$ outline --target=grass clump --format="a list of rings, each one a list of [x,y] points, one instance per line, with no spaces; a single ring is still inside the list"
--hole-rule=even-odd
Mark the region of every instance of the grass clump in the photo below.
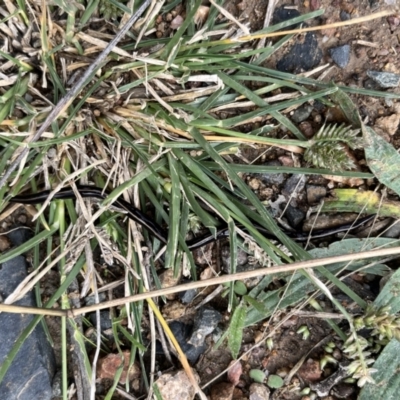
[[[276,265],[309,259],[310,255],[282,231],[260,200],[238,174],[261,170],[265,167],[231,162],[243,146],[256,146],[261,150],[271,145],[301,155],[317,168],[278,168],[287,173],[330,174],[365,177],[365,173],[342,170],[354,167],[342,155],[345,144],[352,149],[360,148],[359,132],[349,126],[326,126],[309,142],[288,117],[288,111],[307,102],[319,100],[327,106],[334,105],[334,93],[350,93],[396,97],[390,94],[336,86],[315,80],[273,70],[263,66],[263,62],[296,34],[279,32],[280,39],[256,50],[252,45],[254,40],[271,36],[290,25],[303,22],[323,14],[319,10],[250,34],[230,35],[236,22],[230,18],[217,18],[218,9],[212,5],[200,31],[195,28],[194,17],[202,0],[186,2],[186,17],[171,38],[156,39],[152,37],[154,19],[161,11],[158,3],[117,43],[112,43],[117,24],[129,14],[131,4],[103,0],[76,3],[57,1],[49,8],[39,5],[29,8],[17,1],[6,13],[12,51],[0,53],[13,82],[1,92],[0,172],[3,178],[0,193],[3,209],[10,197],[25,189],[35,192],[44,187],[50,188],[91,182],[114,190],[95,212],[82,200],[51,203],[48,214],[41,210],[36,217],[36,237],[22,246],[0,257],[1,262],[29,250],[34,252],[34,268],[44,274],[56,264],[60,265],[60,287],[42,307],[49,309],[58,301],[66,311],[74,307],[68,296],[70,283],[80,281],[82,297],[111,283],[108,267],[104,264],[103,277],[94,267],[97,260],[93,253],[99,249],[104,262],[117,263],[124,271],[124,297],[147,292],[160,286],[158,268],[172,269],[178,277],[184,268],[197,280],[195,261],[185,242],[188,233],[204,228],[214,234],[223,223],[230,229],[230,262],[232,274],[237,270],[237,246],[258,250],[258,257]],[[142,367],[144,387],[150,393],[155,372],[155,316],[164,324],[155,302],[126,304],[114,312],[113,325],[117,346],[122,354],[119,338],[122,331],[131,352],[131,361],[137,358]],[[328,290],[321,279],[333,282],[358,302],[358,297],[331,272],[320,266],[317,277],[307,271],[297,273],[293,291],[280,299],[276,292],[274,305],[288,307],[304,299],[311,289]],[[111,210],[112,202],[120,196],[149,213],[159,224],[168,227],[168,244],[166,249],[145,231],[120,217]],[[242,327],[251,320],[231,281],[228,296],[229,310],[233,311],[235,326]],[[246,300],[251,306],[260,302],[260,310],[267,310],[262,302],[270,295],[259,285]],[[85,359],[82,375],[90,382],[96,364],[90,365],[85,340],[78,342]],[[14,347],[7,363],[0,368],[1,379],[31,328],[42,319],[38,315]],[[255,224],[274,233],[287,252],[260,233]],[[63,314],[63,359],[66,362],[68,321]],[[150,372],[145,368],[144,350],[148,344],[153,351]],[[241,345],[230,329],[229,342],[233,344],[235,357],[239,355]],[[152,339],[146,343],[140,328],[146,318]],[[280,127],[291,133],[294,139],[271,137]],[[96,355],[107,348],[96,326],[98,337]],[[64,398],[68,392],[66,363],[63,372]],[[243,245],[238,224],[250,233],[243,235],[249,246]],[[332,326],[343,339],[347,335],[333,322]],[[55,249],[53,237],[57,233],[61,244]],[[183,355],[178,355],[190,375],[190,369]],[[45,261],[40,258],[43,242],[46,249]],[[110,399],[118,383],[117,379],[108,393]],[[32,276],[29,282],[38,284],[40,278]],[[24,41],[13,33],[19,30],[23,33]],[[276,97],[276,90],[289,95]],[[142,242],[147,244],[148,253],[143,251]],[[80,326],[71,324],[75,333]],[[277,167],[267,172],[277,173]],[[167,326],[162,327],[171,336]]]

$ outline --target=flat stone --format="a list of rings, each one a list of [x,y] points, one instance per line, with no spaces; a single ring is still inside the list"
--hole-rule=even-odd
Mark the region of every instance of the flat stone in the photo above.
[[[400,236],[400,222],[395,222],[394,224],[390,226],[387,230],[385,230],[382,234],[383,237],[392,238],[399,238]]]
[[[367,75],[373,80],[382,88],[394,88],[399,86],[400,82],[400,75],[395,73],[387,72],[373,71],[369,70],[368,72],[367,70]]]
[[[32,236],[31,230],[25,227],[20,227],[18,228],[10,231],[7,235],[7,236],[10,240],[14,246],[18,246],[24,243],[29,240]]]
[[[192,334],[189,343],[195,346],[200,346],[204,344],[205,338],[207,335],[212,333],[222,318],[222,315],[217,311],[213,309],[203,308],[202,307],[196,316]]]
[[[163,374],[155,383],[156,384],[163,399],[164,400],[192,400],[195,395],[195,389],[191,383],[185,371],[183,370]],[[197,374],[194,372],[195,377],[199,383],[199,379],[200,380]]]
[[[303,221],[305,217],[305,213],[297,207],[293,207],[290,203],[287,207],[284,215],[287,219],[291,227],[296,228],[300,226]]]
[[[284,72],[297,73],[304,71],[308,71],[318,66],[322,58],[322,52],[318,45],[317,36],[312,32],[308,32],[301,43],[294,44],[284,56],[277,62],[276,66],[277,70]]]
[[[296,109],[291,117],[291,118],[295,123],[299,123],[304,121],[309,118],[310,115],[314,107],[309,104],[305,104]]]
[[[112,328],[112,321],[109,310],[101,310],[100,313],[100,329],[102,333]],[[95,311],[94,313],[90,313],[89,318],[90,322],[92,323],[93,327],[97,328],[97,315]]]
[[[269,400],[270,395],[270,391],[268,387],[260,383],[252,383],[250,386],[249,391],[250,395],[249,396],[249,400]]]
[[[47,400],[52,398],[52,381],[55,371],[55,360],[53,351],[39,322],[25,341],[14,359],[3,380],[0,384],[0,399],[15,400],[29,400],[36,399]],[[17,339],[36,316],[25,314],[14,314],[2,312],[0,316],[0,365],[4,362]],[[0,265],[0,296],[4,299],[10,295],[27,274],[27,265],[24,257],[18,256]],[[36,307],[33,293],[29,292],[21,299],[13,304],[15,305]]]
[[[286,21],[292,19],[301,15],[299,11],[295,9],[287,8],[285,6],[281,6],[277,8],[276,8],[274,12],[273,17],[274,24],[275,24]],[[300,23],[296,23],[298,24],[293,24],[286,27],[285,29],[295,29],[295,28],[300,26]]]
[[[350,46],[348,45],[342,45],[344,46],[340,46],[333,48],[329,49],[330,57],[331,55],[332,59],[335,63],[337,65],[341,68],[345,68],[348,64],[350,59]]]
[[[231,273],[231,263],[230,248],[227,246],[223,246],[221,250],[221,260],[222,268],[225,272],[230,273]],[[237,268],[237,272],[240,268],[240,266],[246,265],[248,262],[248,254],[243,250],[239,248],[238,247],[236,261]]]
[[[180,300],[183,304],[187,304],[191,303],[198,293],[198,290],[196,289],[192,289],[185,291],[178,294]]]
[[[186,356],[189,362],[193,364],[197,361],[200,355],[204,353],[207,347],[204,341],[199,345],[197,346],[192,345],[189,341],[193,330],[193,326],[188,324],[183,323],[179,321],[174,321],[169,324],[170,328],[179,344],[182,350]]]
[[[288,179],[286,180],[282,193],[285,196],[292,198],[297,198],[299,193],[303,193],[305,185],[307,181],[307,179],[305,175],[301,175],[295,174],[297,175],[293,175]]]
[[[341,10],[339,15],[340,15],[341,22],[342,21],[346,21],[351,19],[351,15],[343,10]]]
[[[265,185],[269,186],[276,185],[280,185],[284,182],[285,178],[285,174],[281,173],[264,173],[260,174],[256,174],[256,177],[260,179]],[[264,164],[267,166],[280,167],[283,165],[278,161],[271,161]]]

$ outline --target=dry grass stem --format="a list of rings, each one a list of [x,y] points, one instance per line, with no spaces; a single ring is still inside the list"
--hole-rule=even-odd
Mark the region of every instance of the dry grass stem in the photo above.
[[[135,302],[147,299],[185,291],[213,285],[217,285],[229,282],[255,277],[295,271],[308,268],[316,268],[323,265],[328,265],[341,262],[349,262],[357,260],[400,254],[400,247],[393,247],[374,250],[357,253],[298,262],[287,265],[281,265],[268,268],[264,268],[227,275],[220,276],[203,281],[198,281],[153,291],[134,295],[101,303],[97,305],[85,307],[78,310],[63,310],[57,315],[73,318],[80,315],[98,310],[119,306],[128,302]],[[23,307],[0,304],[0,311],[47,315],[46,314],[47,309],[28,307]]]
[[[294,29],[290,30],[275,32],[268,33],[264,34],[257,34],[246,36],[242,36],[237,40],[245,41],[270,37],[284,36],[285,35],[309,32],[342,27],[350,25],[357,25],[369,21],[391,15],[395,12],[392,10],[385,10],[365,16],[356,18],[349,20],[311,27]]]

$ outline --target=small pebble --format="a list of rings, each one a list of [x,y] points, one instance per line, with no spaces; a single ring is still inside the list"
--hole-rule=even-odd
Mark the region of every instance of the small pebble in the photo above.
[[[321,4],[320,0],[310,0],[310,7],[311,11],[313,11],[317,10],[321,8]]]
[[[0,251],[2,252],[8,249],[11,245],[10,241],[6,236],[2,235],[0,235]]]
[[[296,109],[293,114],[291,118],[295,123],[299,123],[305,121],[310,115],[313,109],[313,108],[310,104],[306,104]]]
[[[268,387],[260,383],[253,383],[250,385],[249,392],[249,400],[268,400],[270,397],[270,391]]]
[[[399,86],[400,80],[400,75],[393,73],[389,72],[385,72],[375,71],[369,70],[366,74],[382,88],[393,88]]]
[[[160,376],[156,382],[156,384],[163,399],[166,400],[192,400],[194,397],[196,392],[185,371],[183,370],[166,373]],[[194,373],[196,381],[200,381],[199,377],[195,371]]]
[[[346,21],[351,19],[351,15],[345,11],[343,10],[341,10],[340,13],[340,18],[342,21]]]
[[[249,187],[253,190],[257,190],[259,189],[261,184],[260,180],[256,178],[251,178],[253,179],[250,179],[248,183]]]
[[[161,22],[157,27],[157,31],[163,33],[165,32],[165,24],[166,26],[165,22]]]
[[[183,23],[183,19],[182,16],[178,15],[172,20],[170,25],[171,29],[175,30],[179,28],[182,24]]]
[[[312,126],[310,122],[308,121],[304,121],[299,124],[299,128],[302,133],[303,133],[305,137],[309,139],[310,138],[314,135],[314,131]]]
[[[341,68],[345,68],[348,64],[350,59],[350,46],[348,45],[345,45],[341,46],[329,49],[330,57],[331,55],[332,59],[335,63],[337,65]]]

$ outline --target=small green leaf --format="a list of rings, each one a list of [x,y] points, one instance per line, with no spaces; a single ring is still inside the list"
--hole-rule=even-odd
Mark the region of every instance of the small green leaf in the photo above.
[[[358,398],[361,400],[390,399],[397,399],[400,388],[400,378],[398,373],[400,366],[400,360],[398,356],[400,349],[400,342],[395,339],[392,339],[379,356],[373,367],[376,371],[372,376],[376,383],[375,384],[367,383],[363,388]]]
[[[399,294],[400,282],[400,270],[397,270],[388,280],[381,291],[378,296],[374,301],[373,304],[376,308],[380,308],[386,306],[390,306],[390,314],[397,314],[400,310],[400,298]]]
[[[360,128],[361,122],[357,107],[356,106],[348,95],[342,90],[338,89],[337,91],[331,95],[331,99],[338,105],[345,115],[348,121],[355,127]]]
[[[268,311],[262,302],[259,301],[250,296],[245,295],[244,298],[252,307],[260,313],[264,313],[266,316],[268,313]]]
[[[267,385],[271,388],[275,389],[280,388],[283,386],[284,382],[282,378],[277,375],[270,375],[267,380]]]
[[[369,127],[363,126],[363,133],[365,144],[365,155],[369,167],[379,181],[380,182],[398,194],[400,194],[400,174],[398,168],[400,164],[400,156],[395,148],[376,133]]]
[[[323,212],[354,212],[359,213],[361,208],[363,213],[368,214],[379,214],[379,216],[383,216],[396,218],[400,218],[400,202],[383,198],[380,194],[375,191],[361,191],[357,189],[334,189],[332,192],[332,197],[324,201],[324,204],[321,210]]]
[[[246,314],[246,309],[242,302],[235,310],[232,316],[230,325],[228,329],[228,346],[231,352],[234,359],[236,359],[239,353],[241,345]]]
[[[258,369],[251,369],[249,373],[250,378],[254,380],[255,382],[259,383],[263,383],[264,379],[265,379],[265,375],[263,371]]]
[[[234,290],[237,295],[242,296],[246,295],[247,291],[247,288],[245,284],[241,281],[236,281],[234,286]]]

